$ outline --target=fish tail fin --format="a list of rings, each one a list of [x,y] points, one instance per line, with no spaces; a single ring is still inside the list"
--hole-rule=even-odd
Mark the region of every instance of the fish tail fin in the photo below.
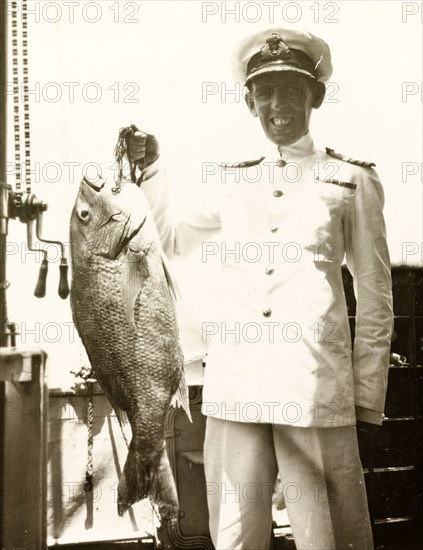
[[[141,459],[141,454],[134,446],[132,442],[130,443],[129,450],[122,474],[119,481],[118,488],[118,512],[119,516],[123,516],[130,506],[147,496],[148,477],[148,473]]]
[[[177,492],[175,483],[165,446],[165,444],[161,455],[159,463],[156,469],[152,473],[149,491],[149,496],[152,502],[158,505],[160,514],[163,519],[176,520],[178,516],[179,506]]]
[[[165,443],[159,459],[156,464],[150,462],[146,462],[140,451],[131,443],[127,458],[118,486],[118,512],[119,516],[123,516],[130,506],[140,500],[149,496],[152,502],[159,505],[169,517],[176,517],[178,510],[178,499],[174,480],[165,448]]]
[[[184,409],[189,420],[192,422],[192,419],[190,411],[189,402],[189,391],[186,383],[184,370],[180,379],[178,388],[172,398],[171,402],[171,406],[177,407],[180,406]]]

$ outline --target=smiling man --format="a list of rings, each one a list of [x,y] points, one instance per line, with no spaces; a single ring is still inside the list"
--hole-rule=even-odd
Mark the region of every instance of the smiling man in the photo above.
[[[264,131],[269,140],[280,146],[286,146],[292,144],[309,131],[309,125],[312,109],[320,107],[325,95],[325,87],[323,83],[313,80],[301,73],[292,73],[282,76],[277,73],[267,73],[256,76],[248,85],[249,90],[246,96],[247,104],[253,116],[258,116]]]
[[[159,168],[157,143],[153,137],[140,134],[131,139],[131,158],[145,163],[139,181],[150,203],[165,251],[170,255],[183,254],[219,231],[227,253],[221,255],[224,286],[219,324],[214,326],[207,362],[203,395],[203,413],[208,416],[204,452],[211,534],[217,550],[268,550],[271,531],[271,495],[278,471],[297,550],[371,550],[373,546],[362,468],[358,451],[356,425],[375,426],[382,424],[386,389],[392,322],[392,305],[390,267],[383,213],[383,190],[372,163],[354,160],[329,150],[317,151],[309,130],[311,113],[321,106],[332,70],[328,44],[311,34],[291,29],[274,29],[253,35],[238,46],[234,57],[237,76],[246,84],[246,102],[252,115],[258,118],[275,151],[273,155],[222,167],[217,184],[205,199],[190,201],[191,216],[172,224],[168,214],[168,188]],[[357,305],[354,349],[352,353],[351,338],[341,272],[344,257],[353,276]],[[252,260],[252,244],[257,253]]]

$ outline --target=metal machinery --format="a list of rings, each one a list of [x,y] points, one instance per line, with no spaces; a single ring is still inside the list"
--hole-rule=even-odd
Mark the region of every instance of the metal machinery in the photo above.
[[[0,21],[2,48],[0,79],[1,83],[0,164],[0,303],[1,355],[0,384],[0,436],[3,443],[0,458],[0,471],[2,490],[0,539],[2,548],[44,548],[46,543],[46,523],[47,419],[48,391],[46,381],[46,354],[40,349],[30,349],[17,346],[16,325],[8,319],[6,290],[9,285],[6,276],[6,250],[9,219],[18,220],[27,225],[27,245],[29,250],[40,252],[44,256],[34,294],[41,299],[45,294],[48,260],[46,251],[34,248],[34,230],[38,241],[60,245],[61,254],[59,295],[65,299],[69,293],[67,278],[67,263],[62,242],[46,240],[42,235],[42,218],[48,206],[31,192],[30,155],[30,130],[28,88],[28,44],[26,0],[22,0],[19,5],[22,15],[17,18],[18,6],[17,1],[12,3],[13,14],[11,24],[14,109],[15,161],[15,190],[6,180],[7,112],[6,106],[8,25],[6,15],[7,3],[1,2]],[[25,171],[25,191],[21,187],[22,175]],[[20,101],[20,85],[23,91],[23,102]],[[21,168],[21,153],[23,149],[24,161]],[[25,139],[23,145],[21,138],[22,133]]]

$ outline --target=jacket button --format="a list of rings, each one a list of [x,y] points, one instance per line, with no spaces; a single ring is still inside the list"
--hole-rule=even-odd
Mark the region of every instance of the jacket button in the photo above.
[[[273,192],[273,196],[278,198],[282,196],[283,194],[284,193],[280,190],[276,190]]]
[[[271,275],[274,271],[274,269],[270,267],[268,267],[265,269],[265,273],[268,275]]]
[[[263,316],[268,317],[270,317],[272,313],[271,309],[266,309],[262,311],[263,315]]]
[[[277,166],[280,167],[285,167],[287,163],[285,160],[280,159],[280,160],[277,161]]]

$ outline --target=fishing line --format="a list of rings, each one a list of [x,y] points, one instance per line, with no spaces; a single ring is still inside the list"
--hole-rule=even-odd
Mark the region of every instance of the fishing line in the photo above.
[[[123,176],[124,168],[123,162],[126,155],[129,165],[131,181],[136,184],[136,164],[131,159],[127,141],[129,137],[133,136],[136,128],[132,125],[120,129],[116,146],[114,152],[116,167],[115,182],[116,186],[111,190],[115,194],[120,192],[124,175]]]

